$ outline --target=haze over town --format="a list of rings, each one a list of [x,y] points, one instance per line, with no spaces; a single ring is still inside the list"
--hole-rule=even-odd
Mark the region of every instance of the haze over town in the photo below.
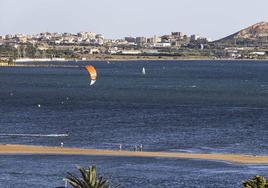
[[[121,38],[127,36],[143,36],[147,37],[155,35],[161,35],[175,31],[179,31],[189,34],[196,34],[216,40],[248,26],[258,22],[268,20],[268,14],[266,10],[268,2],[264,0],[259,0],[254,3],[248,0],[238,0],[234,1],[230,0],[221,1],[207,0],[200,1],[192,0],[166,0],[165,2],[158,0],[148,0],[144,1],[140,0],[133,1],[119,0],[112,1],[106,0],[93,1],[77,0],[59,0],[55,1],[49,0],[28,0],[24,1],[18,0],[3,0],[1,3],[0,22],[1,28],[0,35],[20,33],[29,34],[44,32],[70,32],[75,33],[83,31],[90,31],[103,34],[107,38]]]

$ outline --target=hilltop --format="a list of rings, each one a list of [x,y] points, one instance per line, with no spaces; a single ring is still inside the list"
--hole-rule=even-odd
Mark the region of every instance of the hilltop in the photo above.
[[[230,44],[252,46],[260,46],[267,45],[268,35],[268,22],[260,22],[251,26],[241,30],[233,34],[219,40],[215,41],[215,43],[222,44]]]
[[[239,38],[252,39],[256,38],[267,37],[268,35],[268,22],[260,22],[238,32],[234,37]]]

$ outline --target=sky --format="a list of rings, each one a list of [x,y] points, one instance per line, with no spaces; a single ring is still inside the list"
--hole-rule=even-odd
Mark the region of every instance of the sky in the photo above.
[[[107,38],[122,38],[128,36],[144,36],[149,37],[155,35],[163,35],[175,31],[179,31],[189,35],[196,34],[216,40],[236,32],[241,29],[262,21],[268,21],[268,0],[172,0],[0,0],[0,35],[20,33],[25,34],[31,34],[43,32],[68,32],[75,33],[83,31],[90,31],[102,34]]]

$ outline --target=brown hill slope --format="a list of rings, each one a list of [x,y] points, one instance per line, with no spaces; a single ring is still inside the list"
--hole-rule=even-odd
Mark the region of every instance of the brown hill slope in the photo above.
[[[214,42],[232,42],[232,41],[237,39],[242,40],[256,40],[266,38],[268,37],[268,22],[262,22],[255,24],[238,32],[226,37]]]

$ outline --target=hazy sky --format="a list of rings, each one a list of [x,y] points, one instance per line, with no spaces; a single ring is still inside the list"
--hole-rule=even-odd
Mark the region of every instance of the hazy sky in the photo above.
[[[121,38],[127,36],[151,36],[155,34],[161,35],[175,31],[180,31],[186,34],[191,34],[195,33],[199,35],[216,39],[223,37],[250,25],[262,21],[268,21],[268,0],[170,0],[0,0],[0,35],[11,33],[37,33],[46,31],[51,32],[71,32],[76,33],[80,31],[90,31],[103,34],[108,38]]]

